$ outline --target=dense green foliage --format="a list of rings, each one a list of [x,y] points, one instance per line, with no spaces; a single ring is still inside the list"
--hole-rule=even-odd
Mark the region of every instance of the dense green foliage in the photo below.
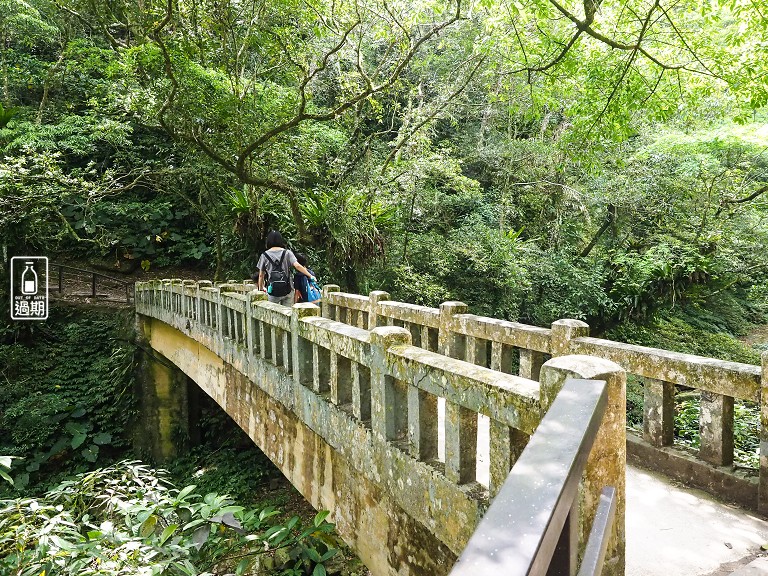
[[[0,363],[3,367],[3,392],[0,396],[0,454],[21,458],[13,466],[17,489],[40,491],[61,475],[88,470],[94,465],[112,462],[116,456],[124,453],[131,444],[129,422],[135,412],[133,392],[133,367],[135,347],[127,340],[131,333],[124,324],[131,322],[130,314],[54,307],[47,323],[37,328],[29,341],[0,345]]]
[[[226,496],[213,493],[201,494],[193,484],[176,490],[164,474],[135,462],[123,461],[109,467],[82,474],[51,489],[39,497],[0,501],[0,572],[24,575],[55,574],[78,576],[127,574],[156,575],[210,575],[224,571],[245,574],[269,569],[284,576],[326,575],[323,563],[336,554],[335,541],[330,535],[334,526],[325,521],[328,512],[321,512],[305,527],[296,516],[282,523],[275,520],[278,511],[271,508],[255,510],[236,505]]]
[[[765,52],[767,30],[763,16],[746,0],[704,4],[687,0],[668,7],[639,0],[587,3],[544,1],[524,6],[500,0],[464,3],[293,2],[278,1],[149,3],[9,0],[4,5],[0,145],[0,240],[6,255],[47,252],[92,259],[126,271],[169,264],[202,265],[220,278],[250,274],[267,230],[276,226],[304,250],[321,278],[353,290],[383,288],[406,300],[433,304],[447,298],[465,300],[478,312],[543,325],[563,316],[587,319],[598,333],[629,320],[643,322],[664,309],[686,302],[720,314],[723,296],[734,295],[753,310],[766,310],[766,279],[768,162],[764,152]]]

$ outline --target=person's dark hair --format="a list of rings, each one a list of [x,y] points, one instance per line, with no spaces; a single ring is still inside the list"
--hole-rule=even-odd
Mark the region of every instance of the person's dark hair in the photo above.
[[[285,242],[281,234],[277,230],[272,230],[267,234],[266,241],[266,248],[269,249],[275,247],[286,248]]]
[[[294,252],[297,262],[303,266],[307,266],[307,259],[305,255],[305,254],[298,252]]]

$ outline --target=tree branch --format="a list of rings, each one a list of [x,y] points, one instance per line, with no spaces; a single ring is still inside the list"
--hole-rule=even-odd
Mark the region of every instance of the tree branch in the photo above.
[[[743,198],[735,200],[729,200],[725,199],[720,201],[720,205],[717,211],[715,212],[714,217],[718,217],[726,206],[732,204],[740,204],[748,202],[754,200],[763,194],[768,191],[768,184],[763,186],[751,194]]]

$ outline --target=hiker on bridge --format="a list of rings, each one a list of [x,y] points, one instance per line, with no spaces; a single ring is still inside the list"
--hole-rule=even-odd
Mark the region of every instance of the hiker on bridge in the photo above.
[[[257,288],[262,291],[266,289],[269,302],[276,303],[287,306],[292,306],[294,299],[293,286],[291,270],[295,269],[313,281],[317,280],[314,276],[306,267],[299,263],[292,251],[286,248],[285,242],[280,232],[273,230],[268,233],[266,240],[266,251],[262,253],[257,264],[258,271]]]

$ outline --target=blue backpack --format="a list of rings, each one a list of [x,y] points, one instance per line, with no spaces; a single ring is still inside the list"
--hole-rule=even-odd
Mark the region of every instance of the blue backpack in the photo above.
[[[307,285],[306,289],[307,295],[307,302],[315,302],[321,299],[322,295],[322,291],[316,281],[307,278]]]

